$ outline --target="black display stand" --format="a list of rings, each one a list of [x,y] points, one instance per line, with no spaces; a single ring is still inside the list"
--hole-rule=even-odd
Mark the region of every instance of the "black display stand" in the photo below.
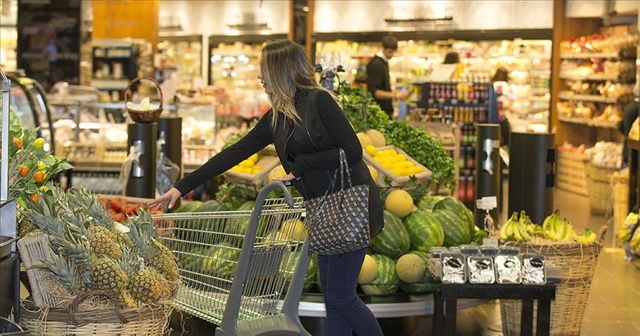
[[[546,217],[552,213],[554,204],[553,189],[555,185],[555,134],[539,133],[524,133],[512,132],[509,140],[510,150],[509,180],[508,215],[525,210],[533,222],[541,225]]]
[[[145,124],[137,123],[128,124],[128,148],[137,147],[142,151],[138,163],[132,165],[125,189],[125,195],[128,196],[146,198],[155,198],[156,194],[156,171],[158,127],[158,123],[149,123]]]
[[[182,118],[178,117],[165,117],[158,119],[158,139],[163,142],[160,147],[160,150],[165,156],[179,167],[182,167]]]
[[[500,125],[496,124],[477,124],[476,156],[475,160],[476,166],[475,175],[475,198],[479,199],[492,196],[496,197],[496,205],[501,203],[500,187],[501,165],[499,153],[500,139]],[[482,229],[486,229],[484,226],[485,210],[479,209],[474,201],[474,219],[477,226]],[[488,212],[494,223],[498,223],[499,209],[497,206]]]
[[[537,311],[536,332],[537,336],[545,336],[550,334],[550,321],[551,301],[555,299],[556,289],[556,284],[534,285],[510,284],[453,284],[443,283],[440,291],[434,292],[434,304],[433,335],[456,336],[456,328],[457,300],[464,298],[489,299],[501,299],[522,300],[521,325],[521,336],[533,336],[534,300],[537,300]]]

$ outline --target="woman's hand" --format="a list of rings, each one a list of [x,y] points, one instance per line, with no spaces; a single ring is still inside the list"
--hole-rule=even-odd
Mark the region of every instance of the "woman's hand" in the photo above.
[[[283,177],[275,178],[274,179],[274,180],[279,181],[284,181],[282,182],[290,181],[296,179],[296,177],[291,173],[290,173]]]
[[[152,201],[148,203],[149,208],[157,210],[161,210],[166,207],[168,209],[172,209],[176,201],[180,198],[181,194],[179,190],[174,187],[161,196]]]

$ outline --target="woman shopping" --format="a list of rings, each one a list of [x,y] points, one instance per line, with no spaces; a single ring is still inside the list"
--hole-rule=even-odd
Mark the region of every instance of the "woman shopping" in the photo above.
[[[279,40],[266,45],[262,51],[260,63],[261,71],[259,78],[266,92],[272,107],[241,140],[217,154],[196,170],[177,182],[173,188],[149,204],[153,208],[173,207],[178,198],[273,143],[280,161],[288,175],[278,180],[289,182],[298,190],[306,201],[333,193],[341,183],[333,183],[336,171],[340,168],[341,156],[340,152],[344,153],[353,185],[368,185],[368,218],[370,237],[378,235],[383,227],[382,204],[378,190],[362,157],[363,151],[354,131],[342,112],[333,95],[321,87],[315,80],[313,68],[302,48],[294,42],[287,40]],[[356,293],[357,278],[365,255],[365,247],[354,251],[339,254],[318,255],[321,287],[327,314],[327,336],[351,336],[353,331],[360,336],[378,336],[383,334],[373,314]]]

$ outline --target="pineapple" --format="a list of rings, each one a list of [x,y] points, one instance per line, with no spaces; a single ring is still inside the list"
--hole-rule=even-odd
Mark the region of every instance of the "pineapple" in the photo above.
[[[130,308],[134,308],[138,307],[138,305],[136,301],[133,297],[129,292],[129,291],[126,290],[121,292],[119,298],[121,302],[125,307]]]
[[[151,267],[146,267],[132,275],[129,282],[128,289],[134,299],[144,304],[154,304],[164,299],[169,299],[172,294],[169,282],[157,271]]]
[[[98,256],[103,256],[108,257],[114,259],[120,259],[122,256],[122,252],[121,248],[117,245],[117,238],[115,234],[104,227],[94,225],[89,227],[87,231],[87,237],[90,243],[92,249],[94,253]]]
[[[87,272],[82,272],[65,256],[61,253],[54,254],[52,250],[51,254],[54,255],[53,259],[48,261],[44,261],[44,265],[51,273],[51,278],[55,280],[63,286],[64,288],[70,295],[75,296],[83,290],[90,281]]]
[[[179,273],[177,260],[171,251],[154,238],[154,236],[149,233],[153,228],[150,222],[146,222],[144,212],[140,215],[142,222],[136,222],[130,221],[131,225],[129,236],[136,246],[139,254],[145,261],[147,265],[153,267],[157,270],[171,282],[176,282],[179,277]]]
[[[121,294],[126,287],[130,279],[129,279],[125,273],[113,259],[106,257],[100,257],[90,262],[91,276],[92,281],[99,289],[108,290]]]

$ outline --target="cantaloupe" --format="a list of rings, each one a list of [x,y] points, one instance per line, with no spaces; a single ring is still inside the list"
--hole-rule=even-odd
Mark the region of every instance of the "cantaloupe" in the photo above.
[[[362,147],[362,148],[366,148],[367,145],[373,145],[373,143],[372,141],[366,133],[362,132],[361,132],[356,133],[356,134],[360,143]]]
[[[368,165],[367,166],[370,172],[372,178],[374,182],[377,182],[378,180],[378,173],[377,169],[374,168]]]
[[[373,129],[370,129],[366,131],[367,136],[372,140],[373,146],[378,147],[386,146],[386,140],[383,134],[377,130]]]
[[[412,253],[408,253],[401,256],[396,262],[396,271],[398,276],[403,282],[408,283],[414,283],[420,280],[423,276],[426,270],[426,265],[424,261],[417,255]]]
[[[370,256],[372,255],[366,254],[358,277],[357,284],[366,284],[372,282],[376,278],[377,274],[377,267],[374,258]]]
[[[398,217],[403,218],[413,211],[414,205],[411,195],[407,192],[401,189],[396,189],[388,194],[385,200],[385,209],[389,211]]]
[[[302,241],[306,238],[307,234],[307,228],[301,220],[294,218],[284,220],[279,230],[290,239],[296,241]]]

